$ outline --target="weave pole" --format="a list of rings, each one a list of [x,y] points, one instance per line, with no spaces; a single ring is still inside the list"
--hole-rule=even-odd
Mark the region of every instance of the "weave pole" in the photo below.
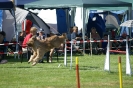
[[[110,51],[109,53],[110,49],[110,35],[108,35],[108,42],[106,54],[105,62],[104,66],[104,70],[106,70],[110,72]]]
[[[72,50],[73,42],[71,42],[71,58],[70,65],[70,69],[72,69],[72,54],[73,48]]]
[[[80,83],[79,74],[79,70],[78,61],[78,57],[76,57],[76,76],[77,84],[77,88],[80,88]]]
[[[106,70],[110,72],[110,51],[113,52],[126,53],[126,74],[131,76],[132,74],[130,62],[129,50],[128,43],[128,35],[126,38],[126,51],[119,51],[115,50],[117,51],[111,50],[110,49],[110,39],[109,41],[110,38],[108,34],[108,42],[106,54],[105,62],[104,66],[104,70]]]
[[[119,55],[118,62],[119,74],[120,87],[121,88],[123,88],[122,77],[122,68],[121,61],[121,57]]]
[[[91,53],[90,53],[92,57],[92,44],[91,39],[92,41],[91,34],[90,32],[90,49]]]
[[[65,50],[64,55],[64,65],[67,66],[67,50],[66,39],[65,41],[65,45],[64,52]]]
[[[128,44],[128,35],[126,38],[126,74],[131,76],[132,74],[130,62],[129,50],[128,47],[129,49]]]

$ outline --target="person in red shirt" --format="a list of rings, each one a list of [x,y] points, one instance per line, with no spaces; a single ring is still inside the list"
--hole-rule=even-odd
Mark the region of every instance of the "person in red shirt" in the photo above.
[[[27,47],[27,43],[31,37],[37,34],[37,28],[35,27],[31,27],[30,32],[27,36],[26,34],[26,38],[25,36],[23,43],[22,44],[22,51],[24,52],[28,52],[28,60],[30,56],[29,54],[31,53],[29,49]]]

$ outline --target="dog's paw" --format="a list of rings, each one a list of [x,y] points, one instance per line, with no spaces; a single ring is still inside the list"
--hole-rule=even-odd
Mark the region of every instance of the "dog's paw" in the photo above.
[[[34,66],[38,63],[36,62],[34,62],[33,61],[32,66]]]
[[[32,61],[28,61],[28,65],[30,62]]]

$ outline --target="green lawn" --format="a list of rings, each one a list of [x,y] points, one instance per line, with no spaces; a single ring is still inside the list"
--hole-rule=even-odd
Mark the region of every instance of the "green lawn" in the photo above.
[[[76,78],[75,61],[75,57],[78,57],[79,59],[79,68],[80,80],[80,84],[81,88],[119,88],[118,61],[118,56],[121,56],[122,58],[122,72],[123,84],[123,88],[133,88],[133,77],[131,76],[126,75],[125,60],[126,62],[125,55],[111,55],[110,58],[110,68],[111,72],[106,71],[102,70],[104,69],[104,65],[105,55],[98,55],[88,56],[90,55],[81,56],[77,54],[76,53],[73,57],[73,60],[72,69],[70,69],[70,56],[71,55],[67,56],[67,66],[64,66],[64,57],[62,56],[59,57],[59,62],[57,62],[56,57],[57,56],[53,57],[53,62],[51,63],[46,63],[48,62],[38,64],[35,66],[31,66],[31,64],[28,64],[26,58],[23,63],[20,63],[20,59],[14,59],[14,57],[7,57],[8,61],[8,63],[6,64],[0,64],[0,88],[77,88],[76,85]],[[132,67],[133,67],[133,59],[132,61],[133,56],[131,54],[130,58]],[[60,63],[60,67],[58,67],[59,65]]]

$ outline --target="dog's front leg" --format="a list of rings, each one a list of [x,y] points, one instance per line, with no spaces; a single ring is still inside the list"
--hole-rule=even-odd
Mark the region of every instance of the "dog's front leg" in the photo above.
[[[39,61],[40,60],[42,59],[44,55],[44,51],[42,51],[39,49],[37,49],[37,55],[33,60],[33,65],[32,63],[33,66],[37,64]]]
[[[31,55],[29,60],[28,63],[33,62],[34,58],[37,56],[37,52],[33,51],[33,55]]]

